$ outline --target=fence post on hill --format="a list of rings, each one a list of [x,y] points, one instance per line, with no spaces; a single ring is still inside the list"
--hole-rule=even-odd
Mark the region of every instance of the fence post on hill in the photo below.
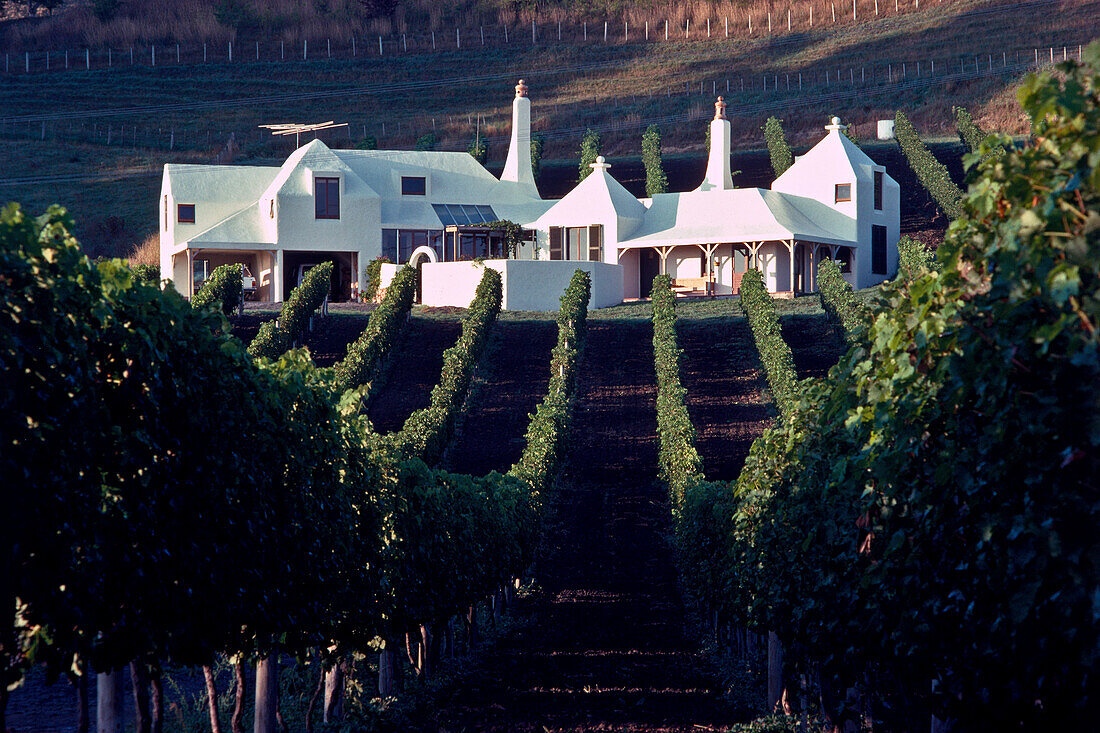
[[[331,39],[326,39],[326,43],[327,55],[328,58],[331,58]]]
[[[151,67],[155,67],[155,44],[150,46],[151,56]],[[67,57],[66,59],[66,67],[67,65]]]
[[[605,20],[604,25],[603,40],[606,44],[607,41],[608,33],[608,24]]]
[[[257,40],[255,43],[255,55],[256,61],[259,61],[260,56],[259,55],[259,44]]]
[[[176,48],[177,64],[181,63],[180,62],[180,48],[179,43],[176,44]]]
[[[381,36],[379,36],[379,55],[382,56],[383,54],[383,41]]]
[[[86,48],[86,70],[90,70],[90,50]]]
[[[231,64],[232,60],[232,41],[228,41],[228,60]]]
[[[460,49],[461,47],[460,35],[460,31],[458,27],[456,27],[456,48]],[[434,124],[434,119],[433,122]]]
[[[352,43],[353,57],[357,55],[356,44],[356,39],[354,35],[351,38]]]
[[[536,35],[537,29],[535,20],[532,20],[532,37],[531,41],[533,46],[536,42]]]
[[[29,52],[25,52],[25,70],[28,74],[29,72]]]
[[[303,39],[303,60],[307,60],[308,56],[308,39]]]
[[[667,42],[668,38],[669,26],[669,22],[666,18],[665,25],[665,39]]]
[[[852,0],[852,6],[853,12],[852,16],[854,21],[857,20],[856,5],[856,0]]]

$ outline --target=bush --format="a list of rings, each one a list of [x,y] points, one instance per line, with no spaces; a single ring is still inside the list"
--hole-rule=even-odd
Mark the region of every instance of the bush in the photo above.
[[[929,249],[922,243],[906,235],[901,238],[898,243],[899,255],[899,264],[898,277],[903,278],[908,281],[913,280],[924,272],[932,272],[940,270],[940,264],[936,258],[935,252]]]
[[[227,316],[240,307],[243,301],[243,268],[240,263],[218,266],[203,286],[191,299],[191,303],[194,308],[203,308],[217,303],[222,312]]]
[[[467,152],[476,160],[483,165],[487,164],[488,154],[488,143],[486,139],[478,137],[468,145]]]
[[[651,197],[656,194],[668,193],[668,179],[663,167],[661,147],[661,138],[660,129],[655,125],[651,125],[645,131],[642,138],[642,159],[646,173],[646,194]]]
[[[557,472],[566,447],[565,443],[570,422],[577,363],[583,348],[587,331],[587,312],[590,295],[590,276],[579,268],[574,273],[562,298],[557,320],[558,340],[551,354],[551,375],[546,396],[532,415],[525,438],[525,447],[520,459],[510,470],[509,474],[520,478],[537,494],[544,493],[550,486]]]
[[[866,327],[869,317],[868,311],[855,296],[849,284],[844,279],[838,264],[829,258],[818,264],[817,282],[820,299],[824,310],[832,322],[836,324],[843,330],[845,338],[850,342],[855,342]]]
[[[693,483],[703,480],[702,461],[695,446],[695,433],[685,401],[685,392],[680,380],[680,353],[676,330],[675,297],[671,289],[671,279],[667,274],[654,277],[651,294],[653,310],[653,346],[657,391],[657,419],[660,442],[659,461],[660,478],[668,485],[674,516],[679,517],[687,490]]]
[[[952,181],[946,167],[935,158],[924,143],[920,139],[914,127],[903,112],[897,111],[895,118],[895,134],[897,142],[918,179],[937,204],[942,212],[951,219],[957,219],[961,214],[961,200],[964,194]]]
[[[1096,618],[1100,508],[1094,481],[1100,473],[1100,403],[1095,386],[1100,378],[1100,299],[1100,234],[1094,223],[1100,203],[1100,44],[1084,53],[1086,68],[1072,61],[1024,82],[1018,98],[1034,124],[1035,142],[1014,150],[1003,136],[985,140],[969,161],[979,174],[937,255],[942,271],[924,270],[882,285],[882,306],[868,326],[864,349],[852,349],[830,373],[829,382],[808,381],[792,418],[757,441],[736,487],[739,500],[729,547],[729,606],[756,628],[778,630],[788,650],[800,650],[793,664],[821,663],[823,690],[850,687],[875,669],[874,704],[889,731],[934,714],[960,730],[1091,730],[1098,704],[1094,676],[1100,641]],[[1004,155],[981,159],[994,144],[1006,144]]]
[[[789,416],[798,397],[798,382],[790,349],[783,339],[780,324],[772,297],[767,291],[762,275],[759,270],[749,269],[743,277],[740,290],[740,304],[749,321],[757,350],[764,368],[773,399],[781,416],[785,418]]]
[[[591,129],[587,129],[582,138],[579,153],[580,157],[578,182],[582,181],[592,173],[591,165],[595,163],[600,153],[601,139],[599,134]]]
[[[541,162],[545,141],[545,137],[540,134],[533,134],[531,140],[531,160],[533,177],[537,184],[540,178]]]
[[[776,178],[782,175],[793,163],[793,154],[786,139],[781,122],[778,118],[771,116],[766,121],[762,128]]]
[[[348,346],[345,358],[335,365],[335,379],[337,387],[342,390],[354,389],[370,382],[377,364],[393,345],[401,328],[406,322],[415,297],[416,279],[416,269],[405,266],[395,276],[379,306],[371,313],[367,326],[358,338]],[[376,258],[371,265],[381,260]]]
[[[313,314],[322,304],[329,293],[333,263],[329,260],[310,269],[305,275],[301,284],[293,290],[290,296],[284,303],[277,319],[263,323],[248,349],[248,353],[255,358],[263,358],[276,359],[291,347],[308,325]]]
[[[142,264],[130,265],[136,278],[141,282],[148,284],[159,284],[160,280],[160,269],[159,265]]]
[[[364,294],[366,300],[371,301],[377,296],[381,281],[381,265],[391,263],[387,257],[381,256],[371,260],[367,267],[367,288]]]
[[[502,280],[499,272],[486,267],[474,298],[463,321],[462,331],[456,343],[444,352],[440,379],[432,391],[429,406],[411,414],[394,441],[401,455],[419,458],[430,464],[438,462],[451,438],[455,420],[462,406],[492,326],[499,312],[502,298]]]
[[[961,142],[970,149],[971,152],[976,152],[980,146],[986,135],[975,122],[966,108],[961,106],[954,106],[952,109],[956,119],[956,129]]]
[[[415,143],[415,150],[420,151],[428,151],[435,150],[438,143],[438,138],[435,133],[428,133],[418,137]]]

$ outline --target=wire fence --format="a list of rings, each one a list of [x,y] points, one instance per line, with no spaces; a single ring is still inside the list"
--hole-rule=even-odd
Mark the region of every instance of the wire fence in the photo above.
[[[652,124],[669,127],[712,117],[714,96],[731,94],[726,111],[728,118],[753,117],[783,109],[812,108],[832,104],[839,106],[879,94],[900,95],[936,86],[1006,76],[1018,76],[1070,58],[1080,59],[1082,46],[1003,51],[999,59],[990,54],[953,59],[893,62],[801,72],[768,72],[710,78],[676,87],[652,88],[648,96],[698,100],[687,109],[665,115],[620,117],[598,124],[542,128],[534,131],[549,140],[576,140],[588,128],[604,133],[640,130]],[[294,144],[274,140],[261,128],[205,130],[69,119],[0,118],[0,138],[81,142],[103,146],[134,149],[209,151],[217,162],[230,162],[234,153],[253,144],[267,146],[270,153],[288,153]],[[402,119],[366,119],[319,136],[332,146],[349,147],[356,141],[373,135],[381,147],[394,148],[432,130],[447,131],[453,150],[462,150],[462,134],[473,139],[477,123],[468,115],[435,116],[411,115]],[[161,166],[100,173],[0,178],[0,187],[106,180],[159,173]],[[509,135],[480,136],[491,146],[508,144]],[[615,102],[606,102],[605,107],[615,108]]]
[[[132,45],[124,47],[6,50],[3,59],[3,74],[21,74],[144,67],[312,61],[394,56],[498,47],[724,41],[753,40],[781,40],[783,36],[797,36],[809,31],[873,21],[881,17],[920,11],[921,0],[817,0],[738,18],[687,19],[683,23],[657,20],[632,24],[628,21],[583,22],[571,24],[531,22],[529,26],[483,25],[418,32],[293,41],[280,39],[246,42],[217,42]],[[1057,5],[1059,0],[1039,0],[968,10],[967,17],[1002,14],[1013,8],[1039,9]],[[925,0],[925,8],[934,3]]]

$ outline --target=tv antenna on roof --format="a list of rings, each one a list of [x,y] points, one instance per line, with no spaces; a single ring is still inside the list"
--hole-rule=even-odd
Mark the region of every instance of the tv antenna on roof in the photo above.
[[[292,123],[261,125],[258,127],[271,130],[272,134],[278,136],[295,134],[295,148],[300,147],[300,134],[304,132],[314,132],[321,130],[342,127],[347,127],[348,123],[336,123],[332,120],[320,123]]]

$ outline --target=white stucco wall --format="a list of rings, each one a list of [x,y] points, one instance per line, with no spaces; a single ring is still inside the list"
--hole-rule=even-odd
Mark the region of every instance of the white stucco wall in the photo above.
[[[599,262],[570,261],[488,260],[482,264],[501,273],[503,293],[502,310],[519,310],[556,311],[560,306],[560,300],[575,270],[582,269],[590,274],[592,285],[589,308],[603,308],[621,303],[623,299],[623,267]],[[483,266],[470,262],[452,262],[448,263],[425,263],[422,268],[422,305],[438,307],[447,306],[468,307],[484,272]]]

